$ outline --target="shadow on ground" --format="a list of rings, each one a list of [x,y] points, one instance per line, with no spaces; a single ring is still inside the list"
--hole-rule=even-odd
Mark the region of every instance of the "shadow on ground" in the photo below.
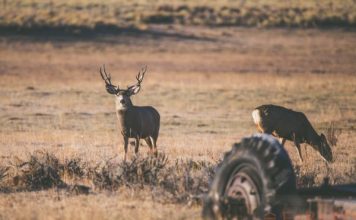
[[[166,39],[178,40],[201,41],[206,41],[213,42],[217,40],[207,37],[202,37],[189,33],[179,33],[176,31],[166,29],[154,28],[150,28],[143,30],[133,27],[127,27],[123,28],[112,25],[97,25],[93,28],[78,26],[59,26],[55,27],[51,26],[29,27],[11,26],[0,27],[0,37],[5,37],[13,41],[45,42],[64,42],[85,41],[89,42],[92,41],[106,43],[115,43],[126,42],[121,38],[131,37],[129,38],[151,39],[155,40]]]

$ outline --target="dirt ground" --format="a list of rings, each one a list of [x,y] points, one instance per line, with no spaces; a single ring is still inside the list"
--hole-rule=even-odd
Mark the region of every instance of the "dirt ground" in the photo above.
[[[171,162],[177,159],[189,159],[217,163],[224,152],[230,149],[231,144],[256,131],[251,119],[251,111],[259,105],[271,103],[285,106],[305,113],[319,133],[326,132],[332,123],[340,132],[337,145],[333,147],[334,162],[327,167],[318,154],[311,147],[303,145],[302,150],[305,160],[304,164],[299,161],[296,150],[291,143],[286,143],[286,148],[299,175],[298,180],[300,186],[320,184],[325,176],[330,177],[331,183],[343,183],[356,182],[356,72],[356,32],[346,30],[223,28],[168,26],[153,26],[145,31],[116,34],[67,35],[57,34],[29,33],[25,35],[4,33],[0,35],[0,149],[1,165],[17,158],[24,158],[37,149],[45,149],[63,160],[75,156],[83,158],[88,161],[98,161],[113,157],[123,159],[122,139],[119,134],[114,107],[114,98],[106,92],[98,71],[100,66],[105,64],[107,71],[112,74],[113,82],[123,87],[135,83],[135,75],[143,65],[149,66],[141,92],[132,99],[135,105],[153,105],[161,113],[161,127],[157,150],[165,153]],[[90,195],[73,196],[54,190],[27,192],[3,193],[0,197],[0,219],[168,219],[200,219],[201,204],[177,203],[157,200],[150,189],[134,190],[121,188],[116,191],[104,191],[96,190]],[[143,142],[139,154],[147,155],[148,149]],[[133,149],[129,149],[129,157],[133,157]]]

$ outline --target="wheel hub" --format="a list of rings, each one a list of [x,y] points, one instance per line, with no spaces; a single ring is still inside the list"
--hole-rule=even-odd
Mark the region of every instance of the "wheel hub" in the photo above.
[[[258,193],[256,185],[253,180],[249,177],[249,175],[244,172],[238,172],[232,177],[227,186],[226,191],[226,195],[229,199],[229,200],[233,199],[235,200],[244,201],[244,203],[247,214],[252,215],[258,207],[260,203],[259,193]]]

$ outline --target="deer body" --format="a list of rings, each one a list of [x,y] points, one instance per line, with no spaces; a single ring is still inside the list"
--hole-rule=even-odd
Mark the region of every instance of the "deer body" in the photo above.
[[[263,133],[267,133],[279,138],[282,139],[282,144],[283,146],[286,140],[293,141],[298,151],[299,156],[302,161],[303,159],[300,147],[300,143],[305,143],[311,146],[320,153],[321,156],[327,161],[332,161],[332,152],[330,147],[327,142],[325,137],[323,134],[319,135],[317,133],[307,118],[304,113],[291,110],[280,106],[272,105],[263,105],[256,108],[252,113],[253,120],[256,125],[258,130]]]
[[[116,112],[119,123],[120,132],[123,137],[124,141],[124,145],[125,155],[124,159],[125,161],[128,149],[128,142],[129,138],[135,138],[135,153],[137,154],[139,149],[139,145],[140,139],[144,139],[149,147],[151,152],[153,149],[156,156],[157,154],[157,145],[156,145],[159,133],[160,123],[160,116],[157,110],[150,106],[136,106],[132,104],[130,97],[136,94],[140,91],[141,85],[146,69],[142,69],[139,73],[136,78],[138,82],[134,85],[129,87],[126,89],[120,89],[119,86],[115,86],[111,84],[111,77],[106,72],[104,66],[104,74],[100,67],[100,71],[101,75],[106,84],[106,89],[108,93],[115,95],[116,101]]]
[[[124,137],[131,138],[138,138],[143,139],[151,137],[155,140],[157,140],[159,132],[160,124],[160,116],[157,110],[150,106],[132,106],[127,109],[123,110],[121,109],[117,110],[117,117],[119,121],[119,125],[121,133]]]

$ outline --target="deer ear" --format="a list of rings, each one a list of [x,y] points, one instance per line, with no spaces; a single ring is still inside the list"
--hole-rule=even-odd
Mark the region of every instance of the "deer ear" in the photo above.
[[[116,89],[116,87],[112,85],[106,85],[106,89],[109,94],[117,94],[118,93],[118,89]]]
[[[130,95],[134,95],[138,93],[140,91],[141,87],[142,86],[134,86],[130,88],[129,87]]]

